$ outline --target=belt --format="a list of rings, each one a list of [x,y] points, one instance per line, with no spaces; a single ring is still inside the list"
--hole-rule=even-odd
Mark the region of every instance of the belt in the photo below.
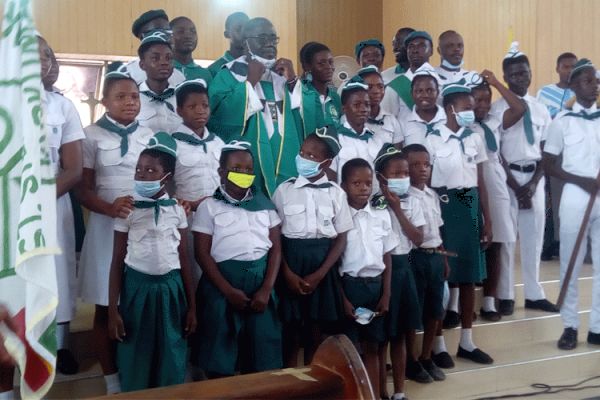
[[[457,253],[441,249],[435,248],[415,248],[415,251],[421,252],[427,254],[437,254],[449,257],[458,257]]]
[[[537,167],[538,163],[537,162],[533,164],[523,165],[523,166],[516,164],[512,164],[514,163],[509,164],[509,168],[512,170],[519,171],[525,173],[530,173],[535,171]]]
[[[357,281],[370,282],[381,282],[383,277],[383,273],[375,277],[355,277],[348,274],[344,274],[342,277],[343,280]]]

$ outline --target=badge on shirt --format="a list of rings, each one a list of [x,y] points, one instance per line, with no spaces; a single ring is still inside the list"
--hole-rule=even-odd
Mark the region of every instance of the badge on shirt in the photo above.
[[[277,105],[276,102],[266,101],[266,106],[271,116],[273,123],[277,123],[278,119]]]
[[[330,104],[329,107],[329,112],[333,120],[337,122],[339,120],[339,116],[337,110],[333,104]]]

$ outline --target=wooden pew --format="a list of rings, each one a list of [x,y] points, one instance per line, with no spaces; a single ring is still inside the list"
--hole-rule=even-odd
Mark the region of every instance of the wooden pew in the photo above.
[[[317,350],[310,365],[298,368],[291,368],[203,381],[153,389],[125,393],[104,397],[112,399],[366,399],[376,399],[364,366],[360,357],[350,340],[344,334],[327,338]]]

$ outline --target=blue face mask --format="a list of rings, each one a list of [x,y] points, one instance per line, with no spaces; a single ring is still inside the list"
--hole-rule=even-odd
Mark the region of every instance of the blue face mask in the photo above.
[[[163,189],[164,185],[161,184],[162,180],[163,180],[170,174],[166,174],[162,179],[153,181],[146,181],[134,180],[134,189],[135,193],[143,197],[150,198],[156,195],[159,191]]]
[[[322,171],[320,167],[321,163],[303,158],[298,154],[295,159],[296,167],[299,175],[306,178],[311,178],[317,176]]]
[[[475,115],[473,110],[468,110],[457,112],[454,111],[454,107],[452,107],[453,112],[456,118],[456,120],[459,126],[463,127],[467,127],[471,125],[475,122]]]
[[[399,196],[403,196],[408,192],[410,185],[410,177],[404,178],[391,178],[387,180],[389,190],[393,193]]]

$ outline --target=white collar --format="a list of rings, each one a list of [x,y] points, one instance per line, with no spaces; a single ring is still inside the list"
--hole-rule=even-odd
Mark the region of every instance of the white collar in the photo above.
[[[293,186],[295,187],[293,188],[300,188],[310,184],[316,185],[329,182],[329,181],[326,174],[323,174],[320,178],[313,182],[312,182],[307,178],[302,176],[298,176],[295,181]]]
[[[367,123],[364,124],[363,130],[360,134],[355,131],[351,126],[347,120],[345,115],[341,117],[342,123],[343,121],[343,126],[349,129],[355,133],[358,135],[356,136],[360,136],[364,134],[369,131],[367,127]]]
[[[456,132],[454,132],[447,127],[447,126],[442,124],[438,127],[440,134],[440,135],[444,142],[448,142],[449,138],[452,136],[460,137],[462,133],[466,128],[462,127]]]
[[[370,198],[367,202],[366,206],[361,209],[356,209],[351,206],[349,207],[351,212],[351,214],[353,217],[358,214],[363,212],[369,214],[370,216],[374,216],[374,210],[371,206],[370,202]]]
[[[118,122],[109,116],[108,113],[105,113],[106,118],[115,125],[120,128],[125,129],[131,126],[136,123],[136,120],[133,121],[133,122],[126,126]]]
[[[146,81],[143,81],[139,86],[139,91],[149,91],[157,95],[159,95],[159,94],[150,89],[147,84]],[[168,87],[164,89],[166,90],[170,88],[174,89],[176,88],[169,83]]]
[[[232,204],[238,203],[252,199],[252,192],[250,188],[247,191],[244,197],[240,200],[234,198],[228,194],[223,184],[221,184],[220,187],[221,192],[224,197],[229,201],[227,202],[234,203]]]
[[[590,108],[586,108],[582,106],[579,102],[575,102],[575,103],[573,106],[573,112],[579,112],[583,111],[588,114],[597,111],[597,106],[595,102],[594,102]]]
[[[207,128],[206,125],[203,131],[203,135],[201,138],[199,135],[186,125],[182,123],[178,127],[175,131],[175,132],[179,132],[186,133],[203,140],[207,138],[210,133]]]
[[[416,111],[416,106],[413,106],[413,107],[411,115],[408,120],[411,121],[426,123],[434,123],[446,120],[446,115],[444,110],[441,106],[436,104],[437,110],[436,108],[436,113],[431,121],[429,122],[426,121],[421,118]]]

